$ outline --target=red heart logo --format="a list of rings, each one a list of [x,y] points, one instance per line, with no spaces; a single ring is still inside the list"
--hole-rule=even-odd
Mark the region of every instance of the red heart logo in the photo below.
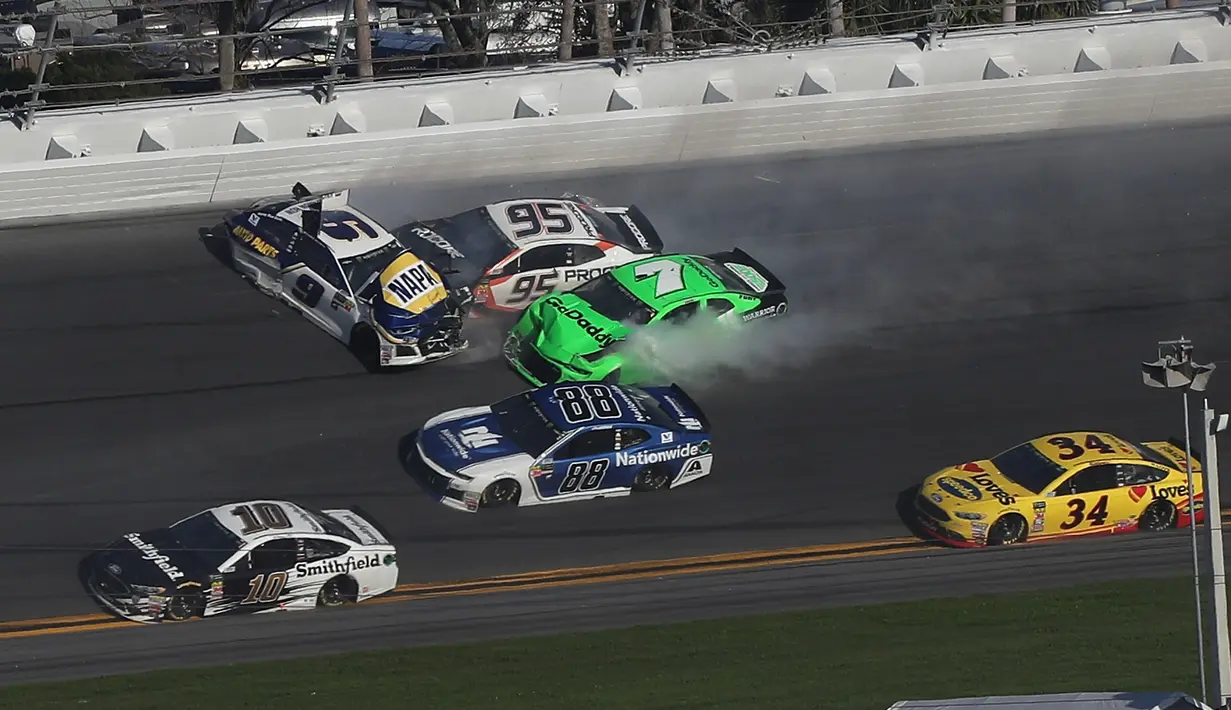
[[[1142,485],[1131,487],[1129,491],[1130,496],[1133,502],[1138,502],[1148,493],[1148,486]]]
[[[972,462],[964,464],[958,468],[963,471],[979,473],[986,471],[976,463]]]

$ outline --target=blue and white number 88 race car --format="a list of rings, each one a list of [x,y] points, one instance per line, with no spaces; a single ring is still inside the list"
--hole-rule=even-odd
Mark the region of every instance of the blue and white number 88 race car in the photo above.
[[[435,498],[447,506],[466,511],[510,505],[524,506],[628,495],[634,491],[666,490],[702,478],[711,472],[712,458],[709,422],[696,403],[679,386],[654,387],[596,384],[554,384],[523,392],[491,405],[451,410],[428,420],[414,436],[416,446],[406,462],[417,480]]]

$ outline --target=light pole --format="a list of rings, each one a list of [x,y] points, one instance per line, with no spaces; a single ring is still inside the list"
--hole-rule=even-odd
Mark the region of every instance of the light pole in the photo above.
[[[1214,696],[1220,708],[1226,708],[1231,697],[1231,640],[1228,636],[1227,603],[1218,468],[1216,434],[1227,429],[1230,418],[1228,414],[1216,414],[1205,399],[1203,404],[1204,458],[1204,486],[1206,493],[1207,527],[1209,533],[1212,594],[1215,675]]]
[[[1196,508],[1193,483],[1188,390],[1204,391],[1215,368],[1214,364],[1198,365],[1192,361],[1193,343],[1182,336],[1177,340],[1158,342],[1158,360],[1142,363],[1142,374],[1145,384],[1152,387],[1170,389],[1183,389],[1185,454],[1190,522],[1194,588],[1196,607],[1197,637],[1202,702],[1208,702],[1206,676],[1204,634],[1202,618],[1199,558],[1198,554],[1196,524]]]

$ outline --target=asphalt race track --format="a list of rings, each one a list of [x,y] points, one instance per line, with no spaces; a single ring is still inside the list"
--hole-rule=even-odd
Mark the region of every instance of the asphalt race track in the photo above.
[[[302,500],[320,506],[360,504],[393,531],[405,582],[448,580],[557,568],[906,535],[894,505],[901,491],[941,466],[997,452],[1025,438],[1055,430],[1097,428],[1144,440],[1183,434],[1179,398],[1141,385],[1138,362],[1153,358],[1156,340],[1184,335],[1196,340],[1198,361],[1221,361],[1229,347],[1227,214],[1222,182],[1231,165],[1226,124],[762,162],[454,190],[358,189],[356,203],[387,223],[448,213],[507,196],[583,192],[617,205],[634,201],[654,220],[671,250],[707,252],[741,245],[786,280],[793,311],[762,345],[742,352],[738,376],[697,372],[687,384],[715,422],[716,474],[670,494],[475,515],[454,512],[426,499],[400,467],[398,439],[440,409],[491,402],[524,388],[491,348],[499,334],[476,331],[473,354],[428,368],[373,377],[314,326],[252,290],[215,260],[196,237],[218,214],[136,216],[106,222],[0,230],[4,388],[0,392],[6,486],[0,505],[0,621],[96,612],[73,575],[84,552],[130,530],[162,525],[211,505],[263,496]],[[1094,567],[1100,579],[1163,569],[1183,571],[1183,535],[1148,543],[1120,540],[997,551],[979,561],[1024,555],[1057,562],[1028,571],[1000,562],[1006,586],[1065,582]],[[286,624],[348,628],[419,629],[418,602],[330,614],[327,621],[245,619],[281,627],[256,656],[299,649]],[[891,557],[851,568],[841,600],[866,600],[925,592]],[[69,657],[96,643],[144,649],[150,629],[38,638],[41,662],[68,673]],[[945,553],[910,565],[955,573],[932,590],[967,592],[983,588],[973,557]],[[607,623],[629,616],[647,582],[630,590],[573,590]],[[722,607],[727,580],[706,574],[668,608]],[[218,644],[241,626],[212,620],[151,633]],[[824,601],[830,574],[800,572],[795,601]],[[534,629],[510,594],[483,613]],[[404,641],[464,638],[477,624],[444,625]],[[47,656],[57,647],[67,655],[60,666]],[[768,594],[760,609],[792,594]]]

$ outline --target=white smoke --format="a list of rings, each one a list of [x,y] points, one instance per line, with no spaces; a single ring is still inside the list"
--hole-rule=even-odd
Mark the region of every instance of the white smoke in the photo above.
[[[637,361],[653,368],[663,380],[698,389],[718,388],[735,376],[754,381],[779,377],[793,370],[806,370],[816,366],[837,347],[849,344],[864,329],[861,324],[837,313],[820,310],[790,311],[778,317],[741,322],[732,313],[720,321],[700,315],[683,324],[659,323],[634,330],[618,347]]]

